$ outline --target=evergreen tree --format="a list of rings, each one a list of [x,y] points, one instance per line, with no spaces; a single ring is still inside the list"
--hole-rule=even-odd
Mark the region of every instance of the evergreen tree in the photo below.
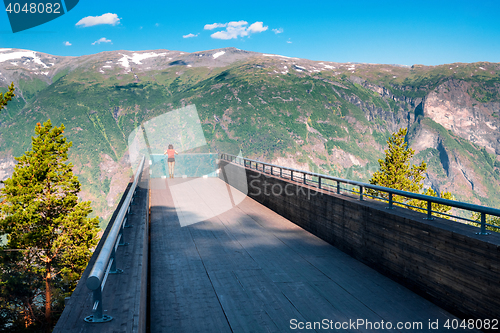
[[[452,207],[441,204],[433,203],[431,205],[431,209],[436,212],[442,212],[440,213],[450,214]],[[416,207],[420,207],[422,209],[409,208],[412,209],[422,211],[427,211],[427,203],[428,202],[414,199],[407,203]],[[441,192],[441,198],[452,200],[457,200],[450,192]],[[436,197],[439,195],[433,189],[429,188],[422,194]],[[442,214],[436,213],[432,214],[443,218],[450,219],[450,217]]]
[[[388,139],[388,147],[385,151],[386,156],[384,160],[379,159],[380,169],[373,174],[370,180],[370,184],[401,190],[416,193],[420,193],[436,197],[437,193],[430,188],[422,193],[423,187],[423,182],[427,168],[426,162],[422,161],[420,165],[411,165],[410,161],[416,152],[407,146],[405,139],[407,132],[407,128],[401,128]],[[409,207],[410,209],[422,211],[427,209],[427,202],[414,199],[409,199],[405,197],[397,195],[393,195],[393,200],[420,208],[415,208]],[[452,207],[433,203],[432,210],[444,213],[448,213]],[[380,192],[369,189],[367,192],[372,195],[382,197],[388,199],[388,194],[384,192]],[[454,200],[454,196],[451,193],[447,192],[442,194],[443,198]],[[395,203],[395,205],[404,206],[400,204]],[[446,215],[438,215],[446,218]]]
[[[72,291],[91,257],[91,251],[97,244],[98,218],[87,218],[91,211],[90,202],[79,202],[80,183],[72,171],[72,163],[66,164],[68,150],[72,144],[63,137],[64,125],[54,128],[49,120],[42,125],[38,123],[35,129],[36,136],[32,138],[32,148],[18,159],[12,177],[4,181],[5,187],[1,189],[0,218],[0,235],[7,235],[7,243],[4,247],[0,277],[0,303],[15,314],[13,324],[23,323],[26,328],[42,326],[50,330],[53,322],[53,310],[62,308],[64,298]]]
[[[9,91],[8,91],[4,94],[0,93],[0,110],[1,110],[6,106],[9,101],[11,101],[14,96],[15,96],[14,91],[15,90],[13,81],[9,87]]]
[[[486,226],[486,230],[497,232],[500,232],[500,217],[494,216],[486,215],[486,223],[489,224],[496,226],[497,228],[489,226]],[[481,214],[477,212],[473,212],[475,213],[472,213],[471,219],[476,221],[478,222],[469,222],[468,224],[478,227],[481,227]]]

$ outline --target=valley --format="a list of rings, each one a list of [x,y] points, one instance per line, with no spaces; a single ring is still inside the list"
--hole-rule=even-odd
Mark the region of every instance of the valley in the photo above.
[[[436,66],[408,66],[325,62],[244,51],[233,47],[192,53],[165,50],[143,51],[114,51],[78,57],[62,57],[19,49],[0,49],[0,92],[6,91],[9,83],[14,81],[17,96],[0,114],[0,179],[5,179],[12,174],[15,163],[14,157],[22,155],[30,146],[36,123],[51,119],[54,125],[65,124],[65,134],[73,144],[69,157],[82,184],[81,199],[92,200],[95,215],[101,217],[101,226],[105,226],[132,172],[129,161],[128,138],[134,129],[153,118],[188,105],[196,107],[207,145],[199,151],[225,152],[282,165],[366,182],[378,167],[378,159],[383,158],[387,138],[400,127],[408,128],[408,142],[416,152],[414,164],[423,160],[429,165],[424,187],[432,187],[436,192],[449,191],[459,200],[499,208],[500,204],[500,83],[500,63],[461,63]]]

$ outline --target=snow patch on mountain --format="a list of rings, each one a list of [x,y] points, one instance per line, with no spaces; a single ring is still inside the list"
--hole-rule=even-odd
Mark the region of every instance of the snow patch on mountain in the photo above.
[[[132,62],[136,63],[137,64],[142,64],[141,61],[146,59],[154,57],[164,56],[168,53],[156,53],[152,52],[150,53],[144,53],[140,54],[134,53],[132,57]]]
[[[10,60],[17,59],[21,59],[24,57],[29,58],[31,58],[26,61],[28,62],[32,59],[37,64],[41,65],[45,68],[49,67],[44,63],[41,60],[36,54],[36,52],[32,51],[18,51],[7,53],[3,53],[6,50],[11,50],[9,49],[2,49],[2,53],[0,54],[0,62],[4,62]]]
[[[130,63],[129,60],[134,63],[140,65],[142,64],[141,61],[150,58],[162,56],[166,56],[167,53],[159,53],[150,52],[146,53],[133,53],[132,56],[121,54],[124,56],[117,61],[122,65],[122,66],[126,68],[130,67]]]
[[[121,66],[126,68],[130,67],[129,62],[129,57],[126,55],[122,55],[124,56],[117,61],[121,64]]]
[[[299,58],[290,57],[279,55],[267,54],[263,54],[263,56],[274,57],[278,57],[290,59],[297,59]]]
[[[225,51],[221,51],[219,52],[218,52],[214,54],[213,53],[213,58],[215,59],[224,54],[225,54]]]
[[[327,69],[335,69],[335,66],[332,66],[320,63]]]

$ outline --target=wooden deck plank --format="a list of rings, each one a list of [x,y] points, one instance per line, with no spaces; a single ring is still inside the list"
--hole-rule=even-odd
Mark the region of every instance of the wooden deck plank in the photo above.
[[[191,235],[203,261],[207,271],[222,270],[249,269],[260,269],[260,267],[241,245],[236,241],[230,238],[227,232],[220,223],[201,222],[195,227],[189,228]]]
[[[265,229],[256,221],[255,216],[248,215],[237,207],[218,216],[221,221],[239,241],[249,254],[264,270],[272,272],[275,282],[308,281],[325,281],[329,279],[321,271],[314,268],[305,260],[301,257],[290,247],[283,243],[283,241],[273,233]],[[255,246],[256,242],[259,246]]]
[[[231,328],[233,332],[280,332],[280,330],[267,313],[267,309],[260,304],[241,284],[236,276],[235,272],[231,271],[217,270],[209,273],[212,282]]]
[[[177,216],[171,195],[168,190],[152,190],[151,227],[151,259],[150,298],[150,332],[227,332],[231,331],[199,254],[195,246],[188,228],[181,228]],[[161,179],[154,179],[155,182],[166,181]]]
[[[254,308],[260,309],[266,312],[278,329],[277,332],[290,332],[290,320],[294,318],[300,321],[306,321],[306,319],[280,291],[277,285],[269,278],[264,270],[240,270],[234,272],[236,278],[246,292]],[[262,329],[258,331],[266,331]]]
[[[294,307],[310,321],[317,324],[317,330],[321,331],[332,327],[332,320],[334,329],[335,322],[347,322],[354,317],[353,314],[347,315],[342,311],[342,304],[335,302],[331,302],[323,296],[323,291],[307,282],[295,282],[291,283],[278,283],[276,284],[285,297],[294,305]],[[356,316],[360,315],[359,308],[363,306],[357,303],[356,310]],[[339,327],[338,332],[348,332],[351,330]],[[330,284],[322,282],[316,282],[320,285],[327,285],[330,290]]]
[[[425,321],[438,319],[443,322],[450,316],[447,312],[417,295],[409,290],[335,248],[319,238],[309,233],[304,234],[304,230],[298,226],[286,228],[288,232],[284,232],[279,227],[283,220],[289,221],[269,210],[260,210],[257,206],[249,204],[249,201],[244,201],[237,207],[245,212],[252,215],[254,219],[270,232],[272,232],[282,241],[296,251],[298,256],[301,256],[321,271],[341,287],[351,292],[350,298],[359,296],[362,304],[366,303],[379,318],[390,318],[390,314],[398,313],[401,318],[410,321],[419,316],[427,316],[430,312],[434,314],[432,318],[428,317]],[[371,285],[375,290],[364,287],[368,276],[370,277]],[[402,308],[401,304],[408,304]],[[328,284],[332,287],[335,285]]]
[[[302,228],[293,223],[269,209],[262,209],[260,205],[255,205],[251,200],[245,200],[237,207],[240,209],[246,214],[252,217],[266,232],[271,233],[299,254],[304,253],[321,256],[330,255],[340,251],[318,237],[308,232],[304,232]]]
[[[454,317],[431,303],[318,238],[251,199],[246,198],[236,206],[232,205],[227,190],[218,197],[209,188],[224,191],[227,187],[219,185],[220,179],[211,179],[193,184],[192,195],[187,191],[189,184],[184,184],[183,193],[174,199],[169,188],[190,180],[161,180],[166,184],[152,186],[151,251],[151,331],[194,332],[202,331],[225,332],[291,332],[290,320],[317,322],[325,319],[342,322],[363,319],[375,322],[422,321],[425,329],[429,319],[443,321]],[[203,221],[182,226],[177,216],[179,210],[174,206],[181,200],[202,200],[194,209],[192,203],[182,203],[182,214],[205,217]]]

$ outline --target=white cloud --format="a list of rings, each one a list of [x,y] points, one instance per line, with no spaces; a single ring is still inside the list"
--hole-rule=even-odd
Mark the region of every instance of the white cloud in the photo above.
[[[246,27],[239,26],[233,27],[234,26],[229,26],[223,31],[219,31],[211,35],[212,38],[217,39],[221,39],[226,40],[231,39],[235,39],[241,36],[242,37],[247,36],[248,34]]]
[[[284,31],[283,28],[278,28],[280,29],[272,29],[272,31],[276,34],[284,33],[282,32]]]
[[[256,22],[254,23],[248,27],[248,31],[251,33],[259,33],[267,30],[268,28],[266,25],[264,28],[263,23],[264,22]]]
[[[103,37],[98,40],[92,43],[92,45],[103,43],[111,43],[112,45],[112,41]]]
[[[205,30],[212,30],[216,28],[222,27],[226,27],[227,26],[227,22],[226,24],[216,23],[212,23],[214,24],[206,24],[204,27]]]
[[[66,46],[71,46],[72,45],[69,41],[65,41],[63,44]]]
[[[155,23],[155,26],[158,27],[161,25],[159,23]]]
[[[92,26],[106,24],[112,25],[116,25],[120,23],[120,18],[118,18],[117,14],[107,13],[100,16],[90,16],[83,18],[75,24],[78,26],[88,27]]]
[[[196,35],[194,34],[190,33],[186,35],[183,35],[183,38],[188,38],[197,37],[198,35],[197,33]]]
[[[212,34],[211,37],[215,39],[221,39],[225,40],[232,39],[236,39],[239,37],[243,37],[248,36],[253,33],[259,33],[267,30],[268,28],[267,26],[263,27],[263,22],[256,22],[247,27],[248,22],[242,20],[240,21],[233,21],[223,24],[217,24],[221,27],[226,27],[226,30],[219,31]],[[205,28],[206,30],[208,26],[212,26],[216,24],[211,25],[206,25]]]
[[[286,42],[291,44],[293,42],[289,40]]]
[[[228,23],[227,24],[228,27],[241,27],[239,26],[247,25],[248,23],[248,22],[241,20],[239,21],[232,21]]]

